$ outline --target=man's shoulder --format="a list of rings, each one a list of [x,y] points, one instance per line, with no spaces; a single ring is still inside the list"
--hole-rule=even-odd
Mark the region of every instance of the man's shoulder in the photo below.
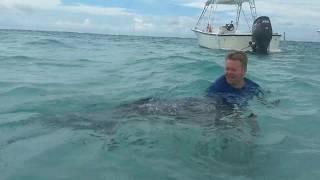
[[[227,86],[228,86],[224,75],[221,76],[214,81],[210,86],[207,91],[209,93],[215,93],[224,92],[226,90]]]
[[[251,88],[260,88],[260,86],[255,82],[247,78],[245,78],[246,85]]]
[[[246,86],[245,91],[246,91],[251,94],[255,94],[253,95],[258,96],[265,94],[264,93],[261,87],[260,86],[260,85],[253,81],[247,78],[245,78],[246,84]]]
[[[225,75],[223,75],[221,76],[214,81],[214,84],[219,85],[223,85],[227,84],[226,80]]]

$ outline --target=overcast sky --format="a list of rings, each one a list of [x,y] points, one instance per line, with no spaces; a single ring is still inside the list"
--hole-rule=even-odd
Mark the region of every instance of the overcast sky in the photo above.
[[[115,34],[162,36],[195,37],[191,30],[194,26],[206,0],[0,0],[0,29],[7,29],[49,30]],[[258,15],[265,15],[270,17],[272,22],[274,32],[282,33],[286,31],[287,39],[291,40],[306,41],[320,41],[320,33],[315,33],[320,27],[320,0],[308,0],[304,1],[298,0],[256,0],[257,11]],[[226,19],[226,24],[230,19]],[[224,21],[224,19],[219,20]]]

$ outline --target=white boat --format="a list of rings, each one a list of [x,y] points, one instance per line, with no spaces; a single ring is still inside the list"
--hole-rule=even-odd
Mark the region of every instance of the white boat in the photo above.
[[[247,51],[251,51],[264,53],[273,52],[279,52],[280,50],[279,46],[280,44],[281,35],[277,33],[273,33],[270,20],[268,17],[264,16],[257,18],[256,9],[254,0],[208,0],[205,4],[204,8],[200,17],[195,27],[191,30],[195,32],[198,39],[198,42],[200,46],[212,49],[238,50]],[[215,24],[216,18],[215,16],[218,10],[218,5],[229,5],[232,7],[236,7],[235,25],[232,20],[231,23],[219,27]],[[241,12],[244,13],[243,8],[243,3],[248,3],[250,8],[251,16],[253,22],[253,26],[248,28],[248,32],[239,32],[239,23]]]

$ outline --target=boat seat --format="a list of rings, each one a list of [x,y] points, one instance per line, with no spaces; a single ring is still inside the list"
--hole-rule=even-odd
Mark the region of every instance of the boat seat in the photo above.
[[[222,26],[219,28],[219,32],[217,33],[222,34],[234,34],[235,32],[235,28],[231,29],[233,30],[228,30],[226,26]]]

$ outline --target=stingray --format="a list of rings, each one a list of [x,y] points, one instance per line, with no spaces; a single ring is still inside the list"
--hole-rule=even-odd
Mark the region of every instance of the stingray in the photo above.
[[[179,127],[184,127],[200,129],[203,136],[199,141],[195,148],[204,148],[213,153],[216,159],[229,160],[227,159],[235,160],[239,154],[234,152],[242,149],[239,156],[245,153],[250,154],[253,148],[251,148],[258,128],[256,121],[256,116],[241,109],[236,108],[221,104],[218,100],[206,97],[196,98],[192,97],[171,99],[165,99],[149,97],[121,104],[114,107],[101,108],[99,104],[96,109],[91,107],[85,111],[60,114],[44,114],[32,119],[28,123],[40,122],[51,129],[70,128],[76,130],[88,130],[89,134],[105,141],[105,146],[110,150],[114,150],[122,145],[126,147],[126,144],[133,145],[139,144],[144,145],[149,142],[149,137],[136,135],[134,132],[139,132],[139,121],[143,123],[148,123],[156,120],[159,123],[151,123],[150,126],[156,126],[164,123],[168,123],[168,127],[172,126],[176,126],[178,131],[185,132]],[[13,143],[19,140],[22,140],[26,137],[15,137],[8,139],[7,144]],[[122,134],[128,133],[135,140],[129,139],[120,139],[127,137]],[[133,128],[132,131],[123,132],[127,127]],[[154,146],[151,142],[148,146]],[[249,158],[243,158],[245,161]],[[154,139],[155,143],[158,139]],[[209,146],[213,148],[209,150]]]
[[[238,127],[242,125],[249,126],[254,134],[259,130],[256,120],[256,115],[254,114],[246,108],[239,109],[239,107],[228,104],[223,104],[219,99],[206,97],[200,98],[195,98],[191,97],[178,99],[163,99],[151,97],[147,97],[133,102],[127,103],[121,105],[116,108],[116,113],[119,117],[123,118],[142,117],[154,117],[165,116],[173,118],[176,122],[191,123],[204,126],[214,126],[217,128],[229,128]]]

